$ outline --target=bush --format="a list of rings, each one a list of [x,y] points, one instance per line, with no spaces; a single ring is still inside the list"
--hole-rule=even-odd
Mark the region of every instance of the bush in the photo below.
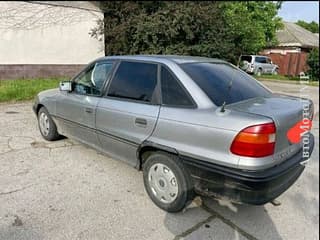
[[[315,81],[319,81],[319,48],[314,48],[309,54],[307,59],[307,63],[310,69],[308,71],[309,76],[310,74],[311,79]]]
[[[256,1],[237,2],[199,1],[106,1],[101,3],[104,14],[104,20],[99,20],[97,26],[90,31],[92,37],[105,41],[105,55],[141,54],[172,54],[205,56],[223,59],[236,64],[241,53],[255,54],[265,47],[275,43],[275,32],[281,25],[277,12],[280,6],[280,2]]]

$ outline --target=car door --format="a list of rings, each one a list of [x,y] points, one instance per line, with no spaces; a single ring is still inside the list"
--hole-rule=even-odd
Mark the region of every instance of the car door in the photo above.
[[[160,107],[158,103],[159,90],[158,81],[158,64],[145,62],[125,61],[121,61],[109,85],[105,96],[98,104],[96,112],[96,126],[98,137],[100,141],[102,150],[115,158],[125,161],[133,166],[137,166],[138,163],[136,153],[138,146],[151,135],[156,125]]]
[[[270,60],[266,57],[261,57],[261,63],[263,67],[262,66],[263,70],[263,73],[270,73],[271,71],[271,67],[270,69],[271,65],[269,61],[267,60]]]
[[[256,75],[259,69],[260,69],[262,74],[263,72],[264,74],[264,68],[263,59],[261,57],[257,56],[255,56],[255,62],[254,62],[256,73],[255,71]]]
[[[72,92],[60,92],[61,95],[58,101],[56,102],[57,116],[59,123],[59,131],[64,135],[73,137],[82,142],[95,147],[99,146],[99,142],[95,130],[95,115],[96,107],[102,95],[104,85],[111,71],[113,64],[112,62],[97,62],[90,65],[75,78],[72,82]]]
[[[273,74],[274,65],[272,63],[271,59],[266,57],[266,64],[267,72],[271,74],[272,72]]]

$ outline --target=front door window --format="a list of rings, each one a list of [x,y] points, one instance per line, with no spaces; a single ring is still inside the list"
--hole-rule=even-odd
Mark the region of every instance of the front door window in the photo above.
[[[78,76],[74,81],[74,93],[85,95],[97,95],[95,96],[101,95],[105,81],[107,80],[111,72],[112,64],[113,63],[108,62],[104,62],[102,63],[97,63],[91,66],[85,71]]]

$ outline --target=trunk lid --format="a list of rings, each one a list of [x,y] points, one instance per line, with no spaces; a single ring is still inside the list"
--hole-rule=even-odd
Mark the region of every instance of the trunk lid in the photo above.
[[[313,113],[313,104],[311,100],[302,98],[277,94],[273,94],[267,97],[261,97],[249,99],[248,100],[228,105],[227,109],[234,110],[254,114],[265,116],[273,120],[276,126],[276,141],[274,157],[274,161],[283,161],[290,157],[300,150],[302,146],[302,141],[295,143],[289,140],[287,135],[289,130],[305,119],[312,119]],[[300,135],[301,129],[299,126],[300,130],[300,133],[296,133]]]

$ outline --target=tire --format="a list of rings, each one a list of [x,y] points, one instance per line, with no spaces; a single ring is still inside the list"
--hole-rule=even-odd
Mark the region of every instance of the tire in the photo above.
[[[184,167],[180,160],[177,156],[162,152],[153,152],[147,159],[143,166],[143,175],[144,185],[147,192],[152,201],[160,208],[168,212],[178,212],[188,205],[194,197],[193,185],[191,179],[190,175]]]
[[[273,75],[278,75],[278,73],[279,69],[275,69],[273,72]]]
[[[257,76],[261,76],[262,74],[262,69],[259,68],[257,71]]]
[[[39,111],[38,112],[38,125],[40,132],[42,136],[45,140],[50,141],[58,140],[60,137],[59,132],[58,134],[57,128],[55,124],[50,115],[45,107],[41,107]]]
[[[249,63],[249,62],[245,60],[241,62],[240,63],[240,69],[244,70],[242,71],[247,71],[247,69],[248,69],[250,64]]]

